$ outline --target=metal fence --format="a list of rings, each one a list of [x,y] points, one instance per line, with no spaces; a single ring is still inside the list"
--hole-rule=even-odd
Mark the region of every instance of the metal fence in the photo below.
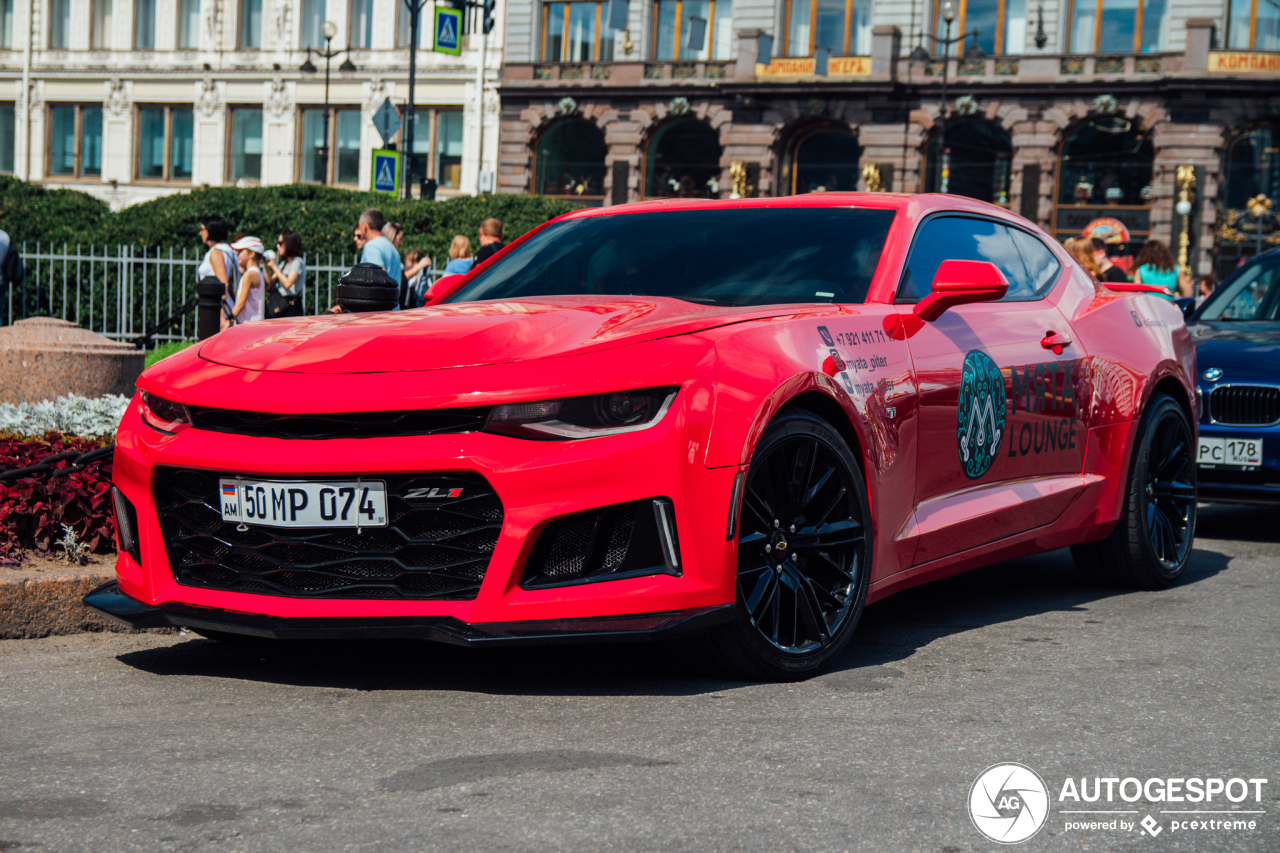
[[[20,249],[26,273],[23,286],[9,289],[6,315],[11,321],[34,316],[58,317],[113,339],[133,341],[150,334],[151,341],[195,340],[196,271],[208,250],[159,250],[128,246],[79,246],[24,243]],[[335,304],[334,289],[338,279],[358,261],[357,255],[305,255],[306,279],[303,294],[304,311],[308,314],[322,313]],[[443,273],[429,270],[433,281]]]

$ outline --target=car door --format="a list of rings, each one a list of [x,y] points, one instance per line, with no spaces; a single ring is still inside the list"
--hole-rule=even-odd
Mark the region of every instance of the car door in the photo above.
[[[915,562],[918,566],[1053,522],[1080,489],[1086,433],[1076,414],[1084,350],[1071,339],[1071,330],[1062,313],[1046,298],[1064,278],[1064,266],[1037,236],[1007,223],[968,215],[941,215],[925,220],[916,231],[896,301],[913,304],[931,291],[933,278],[941,262],[948,259],[986,261],[995,264],[1009,282],[1009,293],[999,301],[956,306],[907,338],[920,383],[916,512],[912,532],[917,539]]]

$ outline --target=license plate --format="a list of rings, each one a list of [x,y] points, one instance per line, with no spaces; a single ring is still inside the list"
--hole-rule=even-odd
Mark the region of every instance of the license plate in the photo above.
[[[218,483],[222,520],[250,525],[295,528],[346,528],[387,526],[385,482],[378,480],[304,482],[222,478]]]
[[[1224,438],[1211,438],[1201,437],[1199,441],[1197,460],[1198,464],[1206,467],[1219,466],[1258,466],[1262,465],[1263,449],[1262,439]]]

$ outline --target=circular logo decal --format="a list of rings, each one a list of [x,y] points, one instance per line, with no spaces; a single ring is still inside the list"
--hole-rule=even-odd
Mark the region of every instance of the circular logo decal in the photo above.
[[[986,769],[974,782],[969,793],[968,810],[975,828],[991,840],[1006,844],[1020,843],[1032,838],[1046,823],[1049,811],[1049,794],[1043,779],[1034,771],[1024,765],[1013,763],[1000,763]]]
[[[1207,381],[1216,381],[1222,377],[1223,373],[1222,369],[1214,367],[1204,371],[1203,378]]]
[[[966,355],[963,366],[958,401],[957,435],[959,456],[965,475],[971,479],[979,478],[989,470],[998,452],[1006,426],[1007,402],[1003,377],[994,361],[984,352],[974,349]]]

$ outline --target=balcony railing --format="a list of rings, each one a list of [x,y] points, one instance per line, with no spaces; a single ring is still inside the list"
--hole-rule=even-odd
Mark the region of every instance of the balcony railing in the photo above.
[[[507,63],[503,68],[503,82],[524,85],[548,84],[558,87],[568,85],[599,85],[602,80],[614,85],[667,85],[683,83],[710,83],[726,79],[732,75],[733,63],[729,61],[667,61],[652,60],[643,61]]]

